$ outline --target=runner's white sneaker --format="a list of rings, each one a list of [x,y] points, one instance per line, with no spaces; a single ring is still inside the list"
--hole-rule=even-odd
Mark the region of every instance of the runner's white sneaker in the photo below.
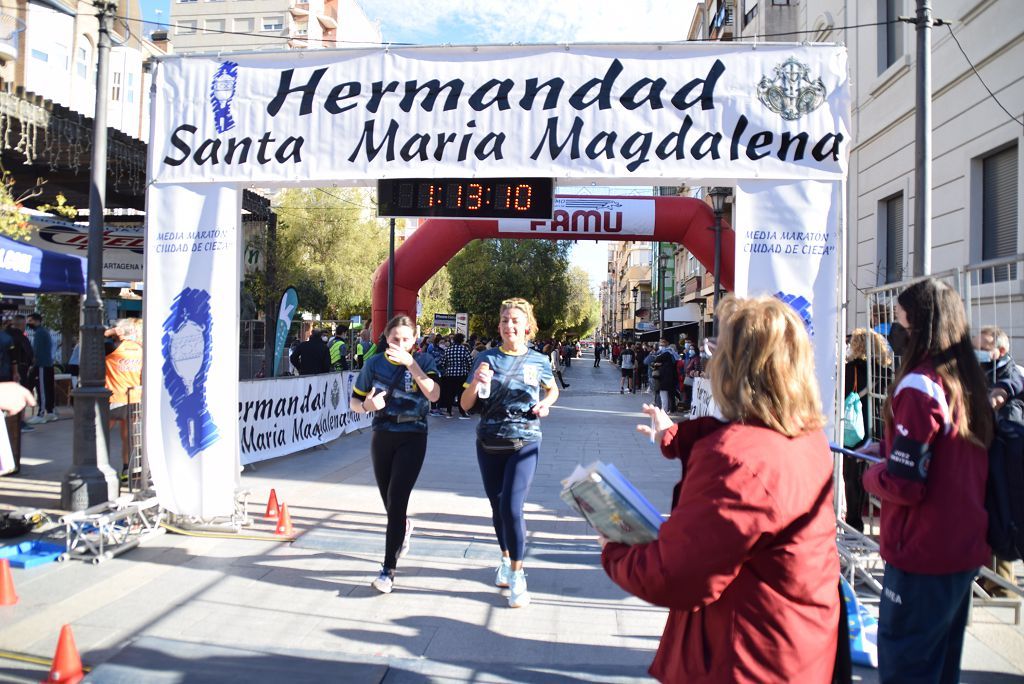
[[[498,587],[505,588],[510,586],[512,571],[509,557],[503,556],[501,562],[496,571],[496,575],[494,584]]]
[[[394,571],[382,567],[378,577],[371,582],[371,586],[381,593],[388,594],[392,592],[393,587]]]
[[[510,594],[508,600],[509,607],[514,608],[524,607],[530,605],[530,596],[527,588],[526,575],[524,570],[521,569],[516,571],[512,572],[510,584]]]
[[[408,553],[410,546],[411,538],[414,528],[412,521],[407,518],[405,535],[403,541],[403,542],[397,555],[398,558],[402,558]]]

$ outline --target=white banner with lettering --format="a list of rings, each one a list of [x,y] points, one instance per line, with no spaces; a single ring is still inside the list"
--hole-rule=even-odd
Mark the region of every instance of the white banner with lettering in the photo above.
[[[844,178],[850,140],[850,94],[845,46],[715,42],[704,44],[659,44],[431,47],[295,51],[199,57],[170,55],[161,59],[156,73],[149,169],[149,182],[373,183],[379,178],[552,177],[567,185],[582,179],[629,184],[672,178]]]
[[[358,414],[349,410],[349,399],[357,373],[344,372],[304,376],[288,376],[240,383],[238,413],[241,459],[243,465],[293,453],[332,441],[345,434],[372,425],[372,414]]]
[[[841,182],[741,181],[737,187],[735,213],[735,293],[741,296],[773,295],[790,304],[802,318],[812,339],[824,415],[833,423],[837,369],[838,279],[838,258],[844,202]]]
[[[145,353],[144,374],[145,446],[160,504],[173,513],[208,518],[231,514],[239,475],[239,437],[236,410],[238,396],[239,300],[239,224],[241,212],[241,191],[231,187],[211,185],[149,186],[147,196],[146,282],[144,344]]]

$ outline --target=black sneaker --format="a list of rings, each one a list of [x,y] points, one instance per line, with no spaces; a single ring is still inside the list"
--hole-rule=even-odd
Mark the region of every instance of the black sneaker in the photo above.
[[[119,479],[121,483],[127,483],[129,478],[128,466],[123,466],[122,470],[121,470]]]

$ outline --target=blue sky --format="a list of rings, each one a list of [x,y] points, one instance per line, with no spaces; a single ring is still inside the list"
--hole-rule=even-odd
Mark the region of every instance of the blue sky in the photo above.
[[[356,0],[368,17],[379,24],[384,42],[420,44],[484,44],[586,42],[648,42],[681,40],[685,38],[693,16],[695,0],[519,0],[513,3],[506,0]],[[603,241],[580,241],[573,247],[572,262],[586,268],[594,287],[606,277],[608,243]],[[169,9],[171,0],[141,0],[143,18],[148,21],[170,23]],[[585,188],[558,188],[561,194],[650,194],[650,188],[612,187],[589,187]]]

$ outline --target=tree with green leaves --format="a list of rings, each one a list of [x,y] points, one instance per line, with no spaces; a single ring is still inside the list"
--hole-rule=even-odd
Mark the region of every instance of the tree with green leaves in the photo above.
[[[570,293],[568,273],[570,243],[562,241],[540,240],[507,240],[490,239],[471,242],[450,261],[448,267],[452,292],[451,300],[456,311],[470,312],[470,330],[488,336],[496,336],[501,301],[510,297],[522,297],[533,303],[541,334],[550,334],[557,329],[560,320],[564,315]]]
[[[419,291],[419,301],[421,305],[421,313],[417,318],[417,322],[423,329],[433,327],[434,313],[454,313],[451,301],[451,284],[447,267],[443,267],[428,280]]]
[[[354,188],[333,188],[329,189],[292,189],[282,192],[275,201],[275,210],[279,217],[276,250],[278,291],[290,285],[296,288],[301,309],[320,314],[326,318],[343,319],[357,313],[369,319],[371,307],[372,276],[377,267],[386,259],[388,248],[388,228],[375,218],[375,208],[364,192]]]
[[[594,331],[600,322],[601,314],[599,301],[590,288],[589,275],[585,270],[578,266],[572,266],[567,275],[567,279],[569,291],[563,315],[559,320],[552,336],[558,338],[582,339]]]

